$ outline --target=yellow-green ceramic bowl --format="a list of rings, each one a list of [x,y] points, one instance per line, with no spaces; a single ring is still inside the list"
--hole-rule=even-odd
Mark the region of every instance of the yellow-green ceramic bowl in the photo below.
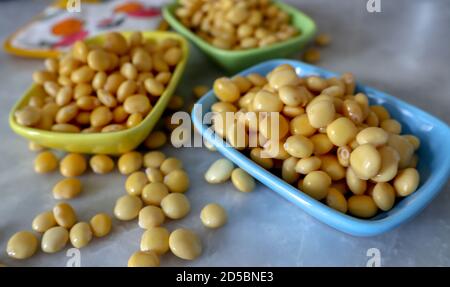
[[[183,54],[183,58],[177,66],[167,87],[150,112],[140,124],[135,127],[121,131],[105,133],[62,133],[22,126],[15,121],[14,114],[16,110],[24,106],[32,96],[43,92],[37,85],[33,84],[18,102],[14,106],[9,115],[9,124],[13,131],[19,135],[43,146],[63,150],[68,152],[102,154],[120,154],[134,149],[146,138],[162,115],[184,71],[189,52],[187,41],[181,36],[177,34],[169,32],[143,32],[143,38],[158,41],[170,38],[180,41]],[[104,39],[104,35],[100,35],[86,40],[91,43],[101,43]],[[130,36],[130,31],[121,33],[126,37]]]

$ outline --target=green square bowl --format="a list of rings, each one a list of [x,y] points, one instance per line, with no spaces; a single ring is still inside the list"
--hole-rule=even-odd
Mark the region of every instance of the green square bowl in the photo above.
[[[289,14],[291,18],[291,24],[299,30],[300,34],[287,40],[265,47],[242,50],[227,50],[218,48],[210,44],[198,36],[188,28],[183,25],[177,18],[175,14],[175,10],[178,5],[176,2],[163,7],[163,15],[165,19],[175,31],[183,35],[190,40],[204,52],[211,59],[230,73],[233,73],[258,63],[269,59],[286,57],[299,51],[312,39],[316,32],[316,24],[311,18],[294,7],[278,2],[274,2],[278,7]]]
[[[68,152],[118,155],[136,148],[148,135],[157,123],[168,103],[180,80],[185,68],[189,52],[188,43],[183,37],[175,33],[150,31],[152,32],[142,32],[144,39],[151,39],[156,41],[160,41],[166,39],[174,39],[180,42],[183,54],[182,60],[178,64],[175,69],[172,77],[164,92],[157,101],[151,110],[141,123],[134,127],[120,131],[104,133],[68,133],[43,130],[19,125],[15,120],[14,115],[15,111],[24,106],[33,95],[40,95],[43,91],[34,83],[17,102],[11,110],[9,116],[9,122],[10,126],[14,132],[21,136],[46,147],[63,150]],[[104,40],[105,34],[102,34],[86,40],[91,43],[100,43]],[[120,32],[127,38],[130,36],[131,32]]]

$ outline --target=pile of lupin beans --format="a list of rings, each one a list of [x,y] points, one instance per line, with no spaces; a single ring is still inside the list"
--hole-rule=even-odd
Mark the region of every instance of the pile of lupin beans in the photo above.
[[[70,52],[57,59],[50,58],[45,61],[45,70],[37,71],[33,74],[33,81],[42,89],[40,93],[31,97],[27,104],[15,112],[15,120],[20,125],[59,132],[88,133],[120,131],[138,125],[151,110],[155,103],[163,93],[172,76],[173,71],[182,58],[182,51],[179,42],[173,39],[167,39],[157,42],[143,38],[141,32],[135,32],[127,39],[119,33],[111,32],[105,35],[104,43],[100,45],[88,44],[82,41],[76,42]]]
[[[393,119],[385,108],[379,105],[370,105],[367,95],[355,91],[355,80],[353,74],[345,73],[341,77],[325,78],[317,76],[299,77],[293,67],[285,64],[277,67],[265,77],[258,74],[217,79],[214,83],[214,91],[219,101],[212,105],[214,130],[230,144],[240,150],[265,169],[273,171],[286,181],[295,186],[301,191],[339,211],[363,218],[373,217],[380,211],[389,211],[398,200],[413,193],[419,185],[419,174],[416,168],[418,158],[415,152],[419,147],[420,141],[415,135],[401,134],[402,126],[397,120]],[[226,112],[235,112],[235,120],[226,126]],[[271,126],[271,117],[276,117],[278,121],[277,132]],[[257,135],[256,146],[249,147],[249,138]],[[207,178],[215,182],[215,178],[207,174]],[[223,170],[226,165],[220,164]],[[240,130],[244,131],[240,137]]]
[[[83,154],[70,153],[63,156],[61,160],[50,150],[46,149],[30,141],[29,150],[38,151],[34,164],[35,173],[45,174],[58,170],[65,178],[56,183],[53,189],[53,198],[68,200],[79,196],[82,190],[82,184],[78,177],[82,175],[90,168],[95,174],[104,174],[112,172],[117,165],[119,173],[127,176],[125,183],[126,195],[118,198],[113,209],[114,216],[121,221],[130,221],[137,218],[139,226],[145,230],[141,238],[140,250],[132,254],[128,262],[129,267],[152,267],[160,265],[160,256],[170,251],[178,257],[187,260],[194,260],[202,254],[202,244],[198,235],[190,229],[180,228],[170,232],[162,224],[168,220],[182,219],[190,213],[190,202],[184,193],[189,189],[190,181],[181,161],[173,157],[168,157],[157,149],[162,147],[167,141],[167,135],[162,131],[153,131],[143,143],[144,148],[152,150],[144,153],[137,151],[131,151],[121,155],[117,160],[117,164],[113,158],[107,155],[93,155],[89,159]],[[105,213],[98,213],[87,222],[78,221],[78,217],[71,205],[65,202],[59,202],[52,210],[40,213],[33,220],[31,226],[33,231],[22,230],[16,233],[9,239],[6,252],[9,256],[16,259],[27,259],[37,252],[40,240],[41,250],[46,253],[55,253],[63,250],[69,241],[75,249],[84,247],[95,237],[103,237],[110,233],[113,223],[111,217]],[[200,212],[200,220],[206,228],[219,228],[227,222],[227,211],[217,203],[209,203]],[[197,95],[204,93],[205,87],[198,87]]]
[[[41,241],[41,248],[44,253],[55,253],[60,251],[66,247],[69,240],[74,248],[81,248],[86,246],[94,237],[104,237],[111,231],[112,223],[110,216],[105,213],[101,213],[97,214],[90,219],[89,223],[80,221],[77,221],[77,216],[75,211],[69,203],[61,202],[53,207],[52,211],[45,211],[37,215],[32,222],[32,228],[37,234],[42,234]],[[35,254],[38,248],[39,242],[38,236],[34,233],[30,231],[19,231],[10,238],[7,244],[7,254],[11,257],[17,259],[25,259],[30,257]]]
[[[190,29],[203,39],[216,47],[222,49],[233,50],[248,49],[267,46],[279,42],[284,41],[298,34],[298,30],[290,24],[290,15],[268,0],[182,0],[175,12],[181,23]]]

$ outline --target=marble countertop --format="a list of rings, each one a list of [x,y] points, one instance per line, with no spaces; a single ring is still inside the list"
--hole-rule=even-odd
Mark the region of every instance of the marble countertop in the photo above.
[[[203,175],[210,163],[221,156],[204,148],[165,148],[166,152],[183,160],[192,182],[188,195],[192,205],[191,215],[182,220],[169,223],[168,228],[185,227],[192,228],[201,236],[204,246],[204,253],[197,261],[187,262],[170,255],[162,257],[162,266],[365,266],[373,256],[373,248],[378,248],[382,266],[450,266],[450,185],[447,181],[442,193],[416,218],[396,229],[380,236],[365,238],[354,237],[341,233],[314,219],[261,184],[253,193],[243,194],[236,191],[230,183],[213,186],[203,181]],[[450,4],[447,0],[425,1],[398,0],[394,1],[381,0],[381,13],[369,13],[366,9],[366,1],[356,0],[333,1],[317,0],[292,1],[293,3],[316,20],[320,31],[330,33],[333,38],[332,45],[322,50],[320,66],[338,72],[351,71],[362,82],[403,99],[439,117],[446,122],[450,123],[450,82],[448,38],[450,31]],[[27,141],[14,134],[8,126],[8,111],[30,83],[32,71],[42,66],[42,61],[15,57],[0,52],[0,136],[1,140],[0,151],[0,262],[12,266],[65,266],[71,257],[64,252],[50,255],[40,252],[28,261],[18,261],[8,258],[5,252],[7,240],[16,230],[31,229],[32,218],[40,212],[51,209],[55,202],[51,194],[52,186],[62,177],[57,173],[43,176],[33,173],[33,161],[35,154],[27,150]],[[130,255],[139,248],[140,237],[143,232],[134,221],[125,223],[114,221],[113,233],[103,239],[96,239],[80,252],[81,266],[125,266]],[[87,220],[97,212],[111,213],[116,198],[124,193],[124,177],[116,173],[100,176],[89,173],[81,177],[86,191],[79,197],[71,201],[81,220]],[[2,40],[46,6],[51,1],[30,1],[21,0],[0,2],[0,35]],[[192,56],[177,93],[189,96],[192,85],[209,84],[222,73],[193,47]],[[223,228],[211,231],[203,228],[198,217],[202,207],[209,202],[220,202],[229,212],[229,223]]]

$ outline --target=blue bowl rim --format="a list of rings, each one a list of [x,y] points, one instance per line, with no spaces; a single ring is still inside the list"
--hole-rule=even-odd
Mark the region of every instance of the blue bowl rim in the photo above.
[[[443,168],[433,171],[428,180],[420,186],[416,193],[419,193],[414,200],[393,214],[381,219],[360,219],[337,211],[309,196],[258,165],[244,155],[227,144],[220,138],[213,133],[208,132],[209,127],[203,124],[201,116],[203,112],[200,105],[195,105],[191,116],[195,127],[205,139],[215,146],[219,152],[271,189],[298,206],[310,215],[323,222],[343,232],[357,236],[374,236],[388,231],[411,219],[423,209],[439,194],[450,175],[450,153],[446,153],[441,159],[443,163]],[[380,98],[397,106],[410,111],[418,118],[426,119],[445,133],[450,145],[450,128],[444,122],[424,111],[399,99],[373,88],[358,84],[358,89],[363,89],[369,94],[375,94],[376,98]],[[274,67],[281,64],[289,64],[298,69],[307,70],[307,74],[319,74],[328,77],[340,76],[339,74],[311,65],[299,61],[284,59],[276,59],[263,62],[244,70],[237,74],[242,76],[257,72],[266,67]],[[196,104],[203,104],[218,101],[211,89]]]

